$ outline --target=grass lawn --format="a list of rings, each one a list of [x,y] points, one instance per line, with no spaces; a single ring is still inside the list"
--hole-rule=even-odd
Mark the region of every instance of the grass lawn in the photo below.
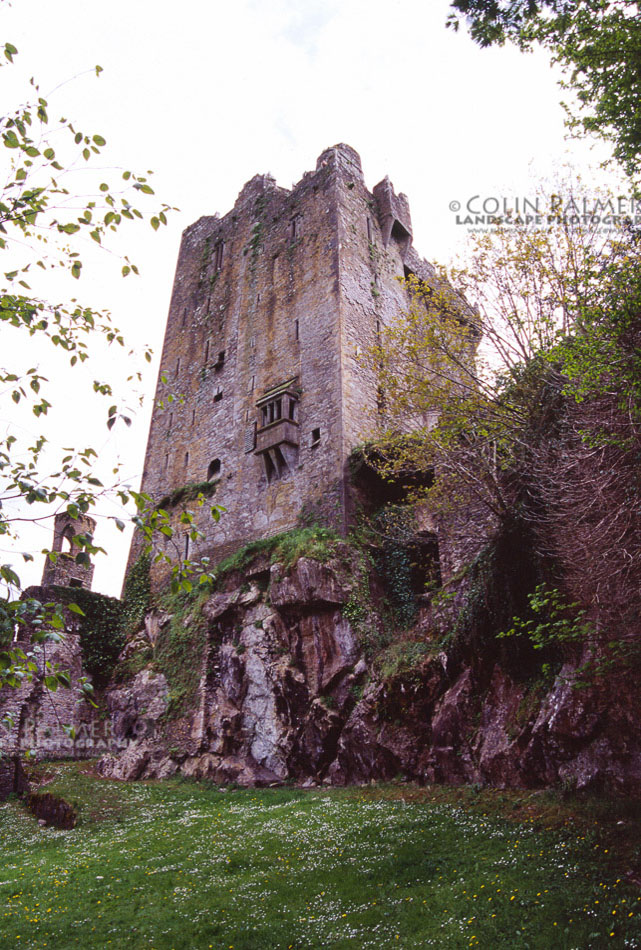
[[[540,948],[544,950],[641,947],[641,896],[621,879],[622,870],[595,814],[574,820],[547,796],[391,786],[330,790],[227,790],[181,781],[124,784],[98,779],[85,762],[48,767],[52,781],[45,787],[81,804],[81,821],[72,832],[40,828],[18,801],[0,805],[0,948],[211,948],[229,950],[356,948]],[[629,844],[636,834],[636,821],[628,815],[619,836]]]

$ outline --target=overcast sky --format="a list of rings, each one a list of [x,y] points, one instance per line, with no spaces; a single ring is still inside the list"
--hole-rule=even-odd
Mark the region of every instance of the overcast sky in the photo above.
[[[122,281],[107,254],[71,289],[96,306],[108,307],[133,344],[150,343],[159,357],[181,231],[200,215],[228,211],[245,181],[257,173],[271,172],[284,187],[298,180],[327,146],[344,141],[359,151],[369,188],[387,174],[410,201],[416,248],[422,256],[445,263],[462,248],[466,235],[448,205],[474,196],[528,196],[533,178],[552,174],[555,164],[569,160],[581,168],[603,156],[584,142],[566,143],[557,74],[543,53],[524,55],[511,48],[479,51],[465,33],[446,30],[447,0],[235,0],[231,3],[218,0],[110,0],[107,4],[81,0],[15,0],[10,8],[2,3],[3,35],[20,49],[15,66],[2,69],[3,101],[8,110],[25,98],[29,76],[37,77],[44,95],[60,86],[50,97],[53,112],[67,115],[81,130],[101,133],[109,142],[105,155],[109,165],[155,171],[153,184],[160,199],[180,208],[157,235],[147,225],[129,231],[125,250],[141,265],[142,277]],[[132,430],[105,433],[104,409],[79,396],[71,374],[59,368],[53,383],[56,406],[50,438],[64,445],[88,441],[103,451],[108,468],[118,454],[132,483],[140,476],[157,364],[146,369],[147,410],[137,414]],[[98,558],[94,588],[118,594],[129,542],[102,520],[98,539],[109,548],[109,557]],[[20,547],[40,549],[48,543],[50,527],[41,526],[25,533]],[[42,566],[40,560],[23,580],[38,583]],[[107,357],[102,374],[114,374],[117,362]],[[89,71],[98,63],[105,69],[98,80]]]

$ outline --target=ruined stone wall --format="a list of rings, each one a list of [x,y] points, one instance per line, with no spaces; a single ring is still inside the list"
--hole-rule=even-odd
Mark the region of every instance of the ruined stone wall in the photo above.
[[[77,615],[64,611],[66,628],[60,642],[33,643],[32,631],[28,626],[22,629],[17,645],[36,663],[37,671],[18,688],[6,687],[0,690],[0,718],[6,719],[0,730],[0,754],[9,755],[31,751],[41,758],[82,758],[101,754],[111,748],[108,739],[109,731],[108,724],[98,720],[93,707],[84,700],[78,681],[84,674]],[[64,670],[70,676],[70,686],[50,691],[44,683],[45,666],[48,662],[52,669]],[[56,591],[45,587],[31,587],[24,594],[45,603],[56,601]],[[64,727],[70,727],[72,734]]]

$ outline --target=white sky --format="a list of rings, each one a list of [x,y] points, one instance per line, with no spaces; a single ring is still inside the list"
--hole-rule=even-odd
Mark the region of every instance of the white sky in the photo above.
[[[284,187],[298,180],[326,147],[344,140],[359,151],[369,188],[386,175],[410,198],[416,250],[428,259],[446,262],[463,247],[466,235],[447,205],[476,195],[521,196],[532,194],[531,178],[552,174],[555,164],[568,160],[580,167],[597,160],[586,142],[566,143],[556,74],[543,53],[524,55],[511,48],[480,51],[465,34],[445,30],[448,0],[192,0],[109,0],[108,4],[73,0],[14,0],[12,7],[2,3],[3,35],[20,49],[15,66],[0,70],[4,106],[8,111],[25,98],[28,78],[35,75],[45,96],[57,86],[100,63],[104,70],[99,80],[86,73],[50,95],[51,113],[67,115],[80,130],[101,133],[107,140],[106,161],[116,167],[155,171],[153,184],[159,198],[182,209],[171,215],[168,227],[155,235],[148,225],[130,229],[122,246],[141,268],[141,278],[120,279],[112,258],[104,253],[70,290],[96,306],[109,308],[133,345],[152,344],[157,359],[145,374],[146,410],[138,414],[131,429],[106,435],[103,406],[93,403],[65,369],[48,370],[57,404],[49,437],[63,445],[86,443],[102,449],[107,469],[118,454],[133,485],[141,470],[151,404],[181,230],[201,215],[228,211],[245,181],[257,173],[271,172]],[[94,589],[118,594],[129,542],[104,520],[97,538],[110,552],[97,560]],[[39,550],[49,542],[50,526],[24,531],[19,550]],[[104,376],[126,372],[122,357],[106,356],[100,364]],[[24,583],[39,583],[42,560],[21,571]],[[37,432],[36,422],[20,416],[20,424]],[[9,418],[0,409],[0,426],[4,432]],[[112,506],[104,514],[119,514]]]

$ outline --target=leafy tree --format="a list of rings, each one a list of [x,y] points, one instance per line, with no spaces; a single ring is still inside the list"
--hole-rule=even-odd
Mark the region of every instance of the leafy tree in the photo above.
[[[154,230],[167,223],[168,205],[150,209],[153,192],[147,176],[126,169],[117,180],[108,180],[96,169],[93,185],[88,187],[84,176],[81,188],[75,175],[79,167],[91,170],[107,145],[100,133],[81,130],[67,118],[51,120],[51,106],[33,80],[29,100],[0,117],[0,135],[4,159],[4,184],[0,193],[0,251],[5,259],[0,290],[0,322],[4,341],[0,371],[1,395],[7,419],[26,409],[44,425],[40,435],[25,438],[20,424],[10,424],[0,439],[0,535],[19,540],[21,524],[50,517],[64,509],[74,518],[91,511],[105,492],[114,490],[124,505],[134,505],[134,520],[150,548],[157,534],[172,537],[169,515],[157,509],[151,498],[118,484],[106,487],[94,472],[97,451],[88,445],[65,449],[59,458],[47,441],[45,426],[52,404],[48,379],[36,368],[20,360],[32,344],[40,351],[61,352],[71,370],[88,362],[99,340],[116,349],[125,348],[125,339],[108,314],[75,297],[60,300],[60,272],[78,282],[86,269],[86,245],[103,245],[130,224],[147,219]],[[0,602],[0,684],[16,685],[36,671],[35,654],[27,654],[12,642],[16,625],[28,623],[34,631],[35,644],[60,639],[65,619],[60,604],[43,604],[32,598],[20,599],[21,581],[14,564],[0,564],[0,578],[8,592]],[[105,425],[110,429],[117,423],[131,423],[127,413],[118,406],[109,379],[94,378],[92,391],[105,398]],[[78,560],[85,562],[100,550],[89,535],[79,531],[74,539]],[[174,565],[174,584],[191,587],[189,577],[198,566],[182,562]],[[67,674],[48,665],[44,681],[49,688],[68,683]],[[119,260],[123,277],[139,273],[135,264],[128,257]],[[14,44],[4,44],[4,67],[10,66],[18,52]],[[183,512],[182,519],[193,536],[198,536],[190,511]],[[125,521],[115,518],[117,528],[124,530]],[[203,495],[194,500],[199,506],[207,503]],[[66,608],[81,613],[79,606],[70,603]],[[31,553],[24,552],[24,560],[33,560]],[[218,518],[218,508],[211,506],[212,514]]]
[[[595,134],[612,143],[614,156],[632,177],[641,171],[641,20],[638,0],[499,0],[452,0],[452,11],[447,24],[457,30],[461,21],[465,21],[475,42],[484,47],[513,42],[523,50],[528,50],[538,43],[551,52],[553,61],[561,66],[566,78],[563,85],[575,94],[579,110],[568,108],[570,128]]]
[[[383,334],[379,345],[365,357],[377,372],[386,401],[371,459],[389,477],[412,471],[434,472],[427,500],[448,520],[450,532],[459,533],[460,560],[466,560],[483,541],[484,530],[515,520],[526,523],[542,557],[556,562],[571,596],[616,618],[641,609],[641,530],[637,513],[639,504],[638,461],[641,445],[640,355],[641,257],[636,233],[624,228],[613,237],[601,235],[595,224],[534,228],[512,222],[478,238],[466,267],[446,273],[431,289],[410,277],[411,307]],[[473,358],[480,332],[484,340]],[[478,301],[472,310],[464,299]]]

